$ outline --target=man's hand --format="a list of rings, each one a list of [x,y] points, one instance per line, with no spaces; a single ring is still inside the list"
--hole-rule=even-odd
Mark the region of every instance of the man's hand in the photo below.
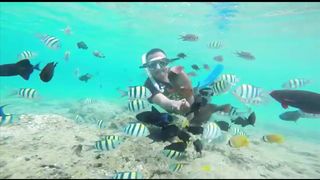
[[[178,106],[177,110],[179,111],[179,114],[184,114],[190,111],[190,105],[186,99],[182,99],[178,101],[176,102],[178,102]]]

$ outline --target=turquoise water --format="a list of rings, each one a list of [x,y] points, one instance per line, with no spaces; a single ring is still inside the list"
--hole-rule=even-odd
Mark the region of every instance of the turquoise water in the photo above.
[[[40,62],[42,67],[49,62],[58,62],[53,79],[48,83],[42,82],[39,78],[39,72],[35,70],[28,81],[18,77],[0,77],[1,91],[1,104],[5,103],[8,93],[13,89],[27,87],[35,88],[48,101],[53,100],[76,99],[89,97],[106,100],[126,106],[126,99],[120,99],[117,88],[125,89],[130,85],[142,85],[147,76],[143,69],[139,69],[142,54],[153,48],[162,48],[169,57],[175,57],[178,53],[183,52],[188,56],[184,60],[175,61],[172,65],[183,65],[186,71],[190,73],[192,64],[197,64],[201,67],[205,63],[213,67],[218,63],[211,58],[217,55],[223,55],[224,73],[236,74],[240,79],[239,85],[243,83],[252,84],[268,90],[281,89],[281,84],[290,79],[301,77],[315,80],[310,84],[300,89],[308,90],[320,93],[319,69],[320,45],[320,3],[103,3],[69,3],[0,3],[0,47],[1,51],[0,56],[1,64],[13,63],[17,61],[16,55],[25,50],[30,50],[38,53],[37,57],[31,60],[32,65]],[[257,115],[257,121],[256,128],[263,128],[273,132],[278,132],[290,137],[319,142],[320,130],[320,119],[303,119],[295,123],[279,120],[278,115],[284,111],[279,103],[273,100],[268,105],[252,106]],[[34,34],[42,33],[54,36],[61,40],[61,48],[57,50],[48,49]],[[217,104],[231,103],[235,106],[243,106],[232,94],[228,93],[213,98],[213,102]],[[253,61],[248,61],[235,56],[234,51],[249,51],[257,58]],[[90,73],[94,76],[86,83],[80,81],[73,75],[76,68],[80,68],[80,74]],[[195,42],[188,42],[179,40],[179,35],[189,33],[199,35],[199,40]],[[206,44],[215,40],[220,40],[226,45],[221,49],[208,49]],[[194,86],[210,72],[201,69],[196,77],[191,78]],[[105,60],[97,58],[91,54],[94,49],[100,50],[106,56]],[[89,46],[88,50],[77,49],[76,43],[80,41],[84,41]],[[73,34],[69,36],[60,31],[69,24]],[[69,61],[65,61],[63,57],[66,50],[70,50],[71,54]],[[233,14],[228,17],[228,13],[220,9],[231,9]]]

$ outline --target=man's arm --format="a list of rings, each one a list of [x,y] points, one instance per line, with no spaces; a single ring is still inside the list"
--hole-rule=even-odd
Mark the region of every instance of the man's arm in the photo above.
[[[190,110],[190,104],[184,99],[178,101],[172,100],[168,98],[164,95],[161,93],[156,93],[158,94],[154,95],[152,99],[150,100],[154,103],[160,106],[168,112],[171,113],[184,114]]]

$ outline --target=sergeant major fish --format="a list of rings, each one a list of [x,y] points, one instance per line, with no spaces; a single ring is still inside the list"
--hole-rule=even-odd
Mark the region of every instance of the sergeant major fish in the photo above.
[[[36,56],[37,54],[37,53],[27,50],[26,50],[22,52],[18,55],[18,60],[29,59],[29,60]]]
[[[213,41],[209,43],[208,44],[208,48],[220,49],[223,45],[221,41]]]
[[[24,98],[31,99],[38,98],[39,96],[37,90],[33,88],[21,88],[18,90],[14,90],[12,94],[10,95],[17,95]]]
[[[213,83],[210,87],[212,88],[212,92],[214,96],[215,96],[226,93],[228,91],[229,91],[232,85],[232,84],[226,81],[222,80],[218,81],[217,81]]]
[[[288,89],[292,89],[304,87],[306,85],[311,83],[311,80],[300,78],[294,78],[296,79],[292,79],[282,84],[282,88]]]
[[[171,163],[171,165],[170,163],[168,168],[170,172],[177,172],[181,170],[184,166],[186,164],[182,163]]]
[[[236,75],[232,74],[223,74],[219,76],[216,81],[218,81],[222,80],[227,82],[233,85],[234,85],[240,81],[240,80]]]
[[[145,109],[149,107],[149,103],[145,100],[141,99],[135,99],[131,100],[128,100],[128,110],[131,112],[138,112]]]
[[[202,133],[202,138],[207,140],[209,144],[212,140],[213,140],[221,136],[222,135],[220,127],[215,123],[213,122],[209,122],[204,125],[203,135]]]
[[[260,98],[264,99],[266,98],[268,94],[267,91],[263,90],[262,88],[258,87],[248,84],[242,84],[242,85],[238,87],[233,91],[232,90],[232,94],[236,97],[241,101],[246,100],[251,100],[256,98]]]
[[[60,42],[61,41],[57,38],[53,36],[45,34],[41,35],[43,34],[36,34],[36,35],[44,44],[44,45],[50,49],[52,49],[56,50],[60,48],[61,47]]]
[[[150,135],[150,133],[148,129],[144,124],[140,123],[129,123],[124,129],[125,134],[126,134],[130,136],[139,137],[143,137],[141,136],[145,137],[149,135]]]
[[[112,179],[143,179],[143,176],[141,172],[135,171],[124,171],[122,172],[116,172],[114,176],[113,175]]]
[[[128,96],[129,99],[148,99],[152,95],[149,89],[144,86],[129,86],[127,91],[122,90],[119,88],[117,89],[118,91],[121,95],[121,97]]]
[[[114,140],[108,139],[102,139],[104,140],[99,140],[95,142],[95,147],[97,150],[104,151],[109,151],[113,149],[116,149],[121,143],[121,141]]]

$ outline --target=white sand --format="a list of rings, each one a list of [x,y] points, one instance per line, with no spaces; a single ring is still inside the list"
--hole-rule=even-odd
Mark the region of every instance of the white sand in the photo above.
[[[79,158],[74,152],[73,145],[92,145],[100,133],[109,134],[121,134],[119,129],[107,128],[99,131],[95,125],[86,123],[79,124],[70,119],[57,114],[48,114],[28,114],[17,124],[0,127],[0,178],[103,178],[112,176],[115,170],[122,171],[140,171],[145,178],[242,178],[320,178],[320,167],[319,144],[300,141],[286,137],[284,144],[271,144],[261,141],[262,135],[268,132],[255,128],[251,133],[249,147],[236,149],[224,144],[218,144],[206,145],[201,158],[197,156],[192,146],[188,147],[186,159],[180,161],[189,163],[180,172],[172,173],[168,170],[169,163],[174,161],[163,156],[160,152],[170,142],[160,143],[154,143],[149,139],[144,137],[127,139],[115,150],[98,153],[93,150],[88,150],[84,146]],[[109,105],[105,106],[100,104],[92,107],[99,108],[95,113],[99,111],[109,112],[106,118],[113,118],[115,122],[112,126],[120,126],[134,120],[134,116],[121,110],[116,106]],[[201,170],[202,165],[211,165],[211,171],[207,172]],[[96,159],[98,154],[102,154],[100,158]]]

